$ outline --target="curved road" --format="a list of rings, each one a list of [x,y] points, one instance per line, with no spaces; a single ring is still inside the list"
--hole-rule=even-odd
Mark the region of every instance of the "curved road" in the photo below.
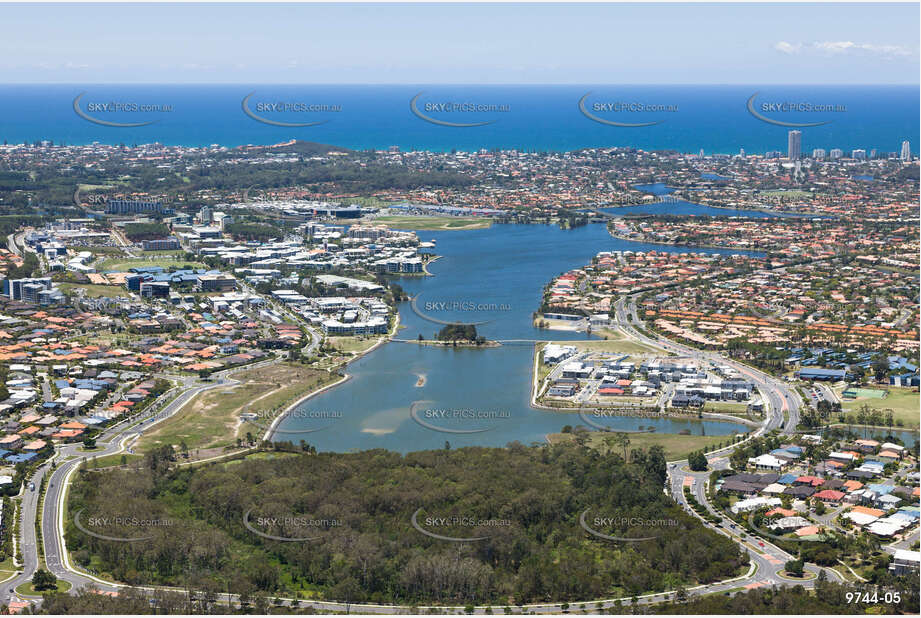
[[[640,331],[642,324],[638,317],[635,302],[635,296],[632,296],[628,308],[624,298],[619,299],[615,304],[616,325],[628,335],[648,345],[673,352],[679,355],[729,366],[752,380],[767,397],[767,422],[763,428],[763,432],[779,429],[786,433],[793,433],[799,423],[799,410],[802,405],[801,397],[794,389],[783,381],[751,367],[728,358],[714,352],[704,351],[674,342],[661,336],[651,337]]]
[[[64,505],[64,489],[71,475],[87,457],[79,451],[80,443],[60,445],[55,456],[39,468],[30,480],[35,483],[36,491],[26,490],[21,507],[21,549],[23,556],[23,572],[3,585],[0,602],[8,604],[11,599],[19,599],[14,590],[16,586],[31,580],[39,562],[38,549],[35,540],[35,525],[41,479],[55,460],[60,464],[51,474],[44,492],[41,526],[46,568],[59,578],[71,583],[74,589],[90,584],[104,590],[116,590],[118,586],[101,584],[72,569],[63,558],[63,523],[60,518]],[[173,415],[198,394],[206,390],[238,383],[231,376],[238,372],[276,363],[280,360],[275,358],[214,374],[216,381],[202,384],[192,377],[183,377],[180,384],[160,396],[159,401],[139,414],[119,422],[97,436],[97,443],[102,449],[93,453],[92,457],[101,457],[125,451],[126,446],[142,435],[148,428]]]
[[[765,421],[755,435],[776,429],[790,433],[798,424],[799,396],[784,383],[755,369],[714,353],[694,349],[661,337],[653,338],[638,330],[641,325],[636,313],[635,299],[631,298],[629,311],[623,298],[615,304],[617,326],[630,336],[646,344],[681,355],[731,366],[754,381],[768,398]],[[705,489],[708,473],[677,474],[686,462],[670,462],[666,489],[678,503],[691,512],[683,493],[684,484],[688,483],[698,500],[721,519],[721,526],[706,525],[742,544],[751,557],[753,567],[746,575],[689,589],[688,594],[715,593],[746,587],[792,583],[812,586],[811,581],[795,582],[780,577],[777,573],[791,556],[771,544],[759,539],[757,548],[728,530],[731,523],[708,504]],[[63,542],[64,487],[83,459],[77,451],[78,445],[65,445],[55,457],[63,463],[50,474],[41,521],[46,565],[56,576],[71,583],[74,589],[90,586],[107,591],[114,591],[126,586],[113,582],[108,582],[75,570],[67,557]],[[272,360],[241,368],[229,370],[214,384],[199,384],[190,378],[163,397],[164,401],[184,387],[177,398],[164,406],[156,405],[136,419],[127,420],[105,431],[98,440],[105,443],[98,456],[120,453],[148,427],[174,414],[186,403],[203,390],[235,383],[229,376],[234,372],[278,361]],[[12,587],[30,579],[38,562],[37,548],[25,522],[34,522],[38,491],[23,498],[23,573],[5,585],[1,601],[9,603]],[[284,599],[287,604],[313,607],[320,610],[391,614],[411,609],[403,606]],[[631,602],[630,596],[621,598],[585,601],[586,608],[601,609]],[[561,613],[561,603],[524,605],[524,610],[535,613]],[[638,596],[638,604],[662,602],[674,598],[675,591]],[[239,602],[237,595],[221,595],[221,603]],[[47,464],[36,473],[36,487],[47,469]],[[319,342],[311,328],[312,340],[307,349],[314,349]],[[836,572],[826,569],[831,579],[842,579]],[[709,454],[713,456],[731,449],[733,445]],[[484,605],[475,609],[476,614],[487,613]],[[815,574],[817,568],[810,565],[806,568]],[[570,606],[579,606],[581,602],[571,602]],[[429,607],[416,607],[425,612]],[[142,589],[153,591],[151,586]]]

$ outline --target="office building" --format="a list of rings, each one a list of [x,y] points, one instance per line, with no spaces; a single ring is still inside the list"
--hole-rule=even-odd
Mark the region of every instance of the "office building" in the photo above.
[[[831,150],[829,153],[829,157],[831,160],[835,160],[839,159],[843,157],[843,151],[840,149],[836,148]]]
[[[165,298],[169,296],[170,292],[170,283],[163,281],[144,281],[139,283],[139,291],[142,297],[149,298]]]
[[[826,156],[826,149],[817,148],[812,151],[812,158],[816,160],[824,160]]]
[[[910,144],[908,140],[904,140],[901,145],[900,156],[901,161],[911,161],[911,153]]]

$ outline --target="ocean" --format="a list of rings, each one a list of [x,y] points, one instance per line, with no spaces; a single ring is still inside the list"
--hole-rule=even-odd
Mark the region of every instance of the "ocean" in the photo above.
[[[132,144],[154,143],[187,146],[269,144],[295,139],[331,144],[354,149],[449,150],[510,149],[546,151],[567,151],[592,147],[630,146],[647,150],[668,149],[691,153],[738,153],[741,148],[753,155],[773,150],[786,151],[789,127],[768,122],[824,124],[802,128],[802,151],[808,155],[813,148],[898,152],[902,141],[909,140],[916,155],[919,132],[919,94],[917,86],[625,86],[569,85],[561,86],[295,85],[5,85],[0,85],[0,139],[9,144],[45,140],[68,144]],[[150,124],[128,127],[97,124],[101,123]],[[271,123],[299,123],[311,126],[281,126]],[[86,118],[74,111],[74,100],[82,94],[76,106]],[[617,126],[613,123],[647,126]]]

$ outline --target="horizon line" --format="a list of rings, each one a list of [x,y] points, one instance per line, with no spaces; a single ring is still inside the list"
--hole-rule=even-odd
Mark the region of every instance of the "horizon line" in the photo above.
[[[701,82],[527,82],[351,82],[174,82],[123,82],[37,81],[35,82],[3,82],[3,86],[45,85],[50,86],[64,85],[85,86],[120,86],[139,85],[162,86],[252,86],[256,85],[263,86],[477,86],[481,87],[496,86],[539,86],[543,87],[566,86],[738,86],[752,86],[756,87],[773,86],[853,87],[906,86],[921,87],[921,83],[901,82],[831,83],[797,82],[747,82],[743,83]]]

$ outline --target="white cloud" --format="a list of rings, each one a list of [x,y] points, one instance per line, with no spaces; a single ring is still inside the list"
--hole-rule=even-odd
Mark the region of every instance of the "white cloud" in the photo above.
[[[839,41],[835,42],[830,41],[826,42],[819,42],[813,43],[813,47],[817,50],[831,54],[844,54],[854,52],[862,52],[870,54],[888,56],[908,56],[912,55],[911,50],[902,46],[892,45],[877,45],[866,43],[856,43],[849,41]]]
[[[778,51],[783,53],[792,55],[797,53],[802,49],[802,44],[798,43],[794,44],[786,41],[780,41],[774,45],[774,49]]]
[[[774,50],[788,55],[792,55],[807,52],[815,52],[828,56],[857,54],[887,57],[900,57],[911,56],[916,53],[907,47],[896,45],[879,45],[868,43],[858,43],[851,41],[817,41],[807,45],[800,43],[793,43],[785,41],[779,41],[774,46]]]

